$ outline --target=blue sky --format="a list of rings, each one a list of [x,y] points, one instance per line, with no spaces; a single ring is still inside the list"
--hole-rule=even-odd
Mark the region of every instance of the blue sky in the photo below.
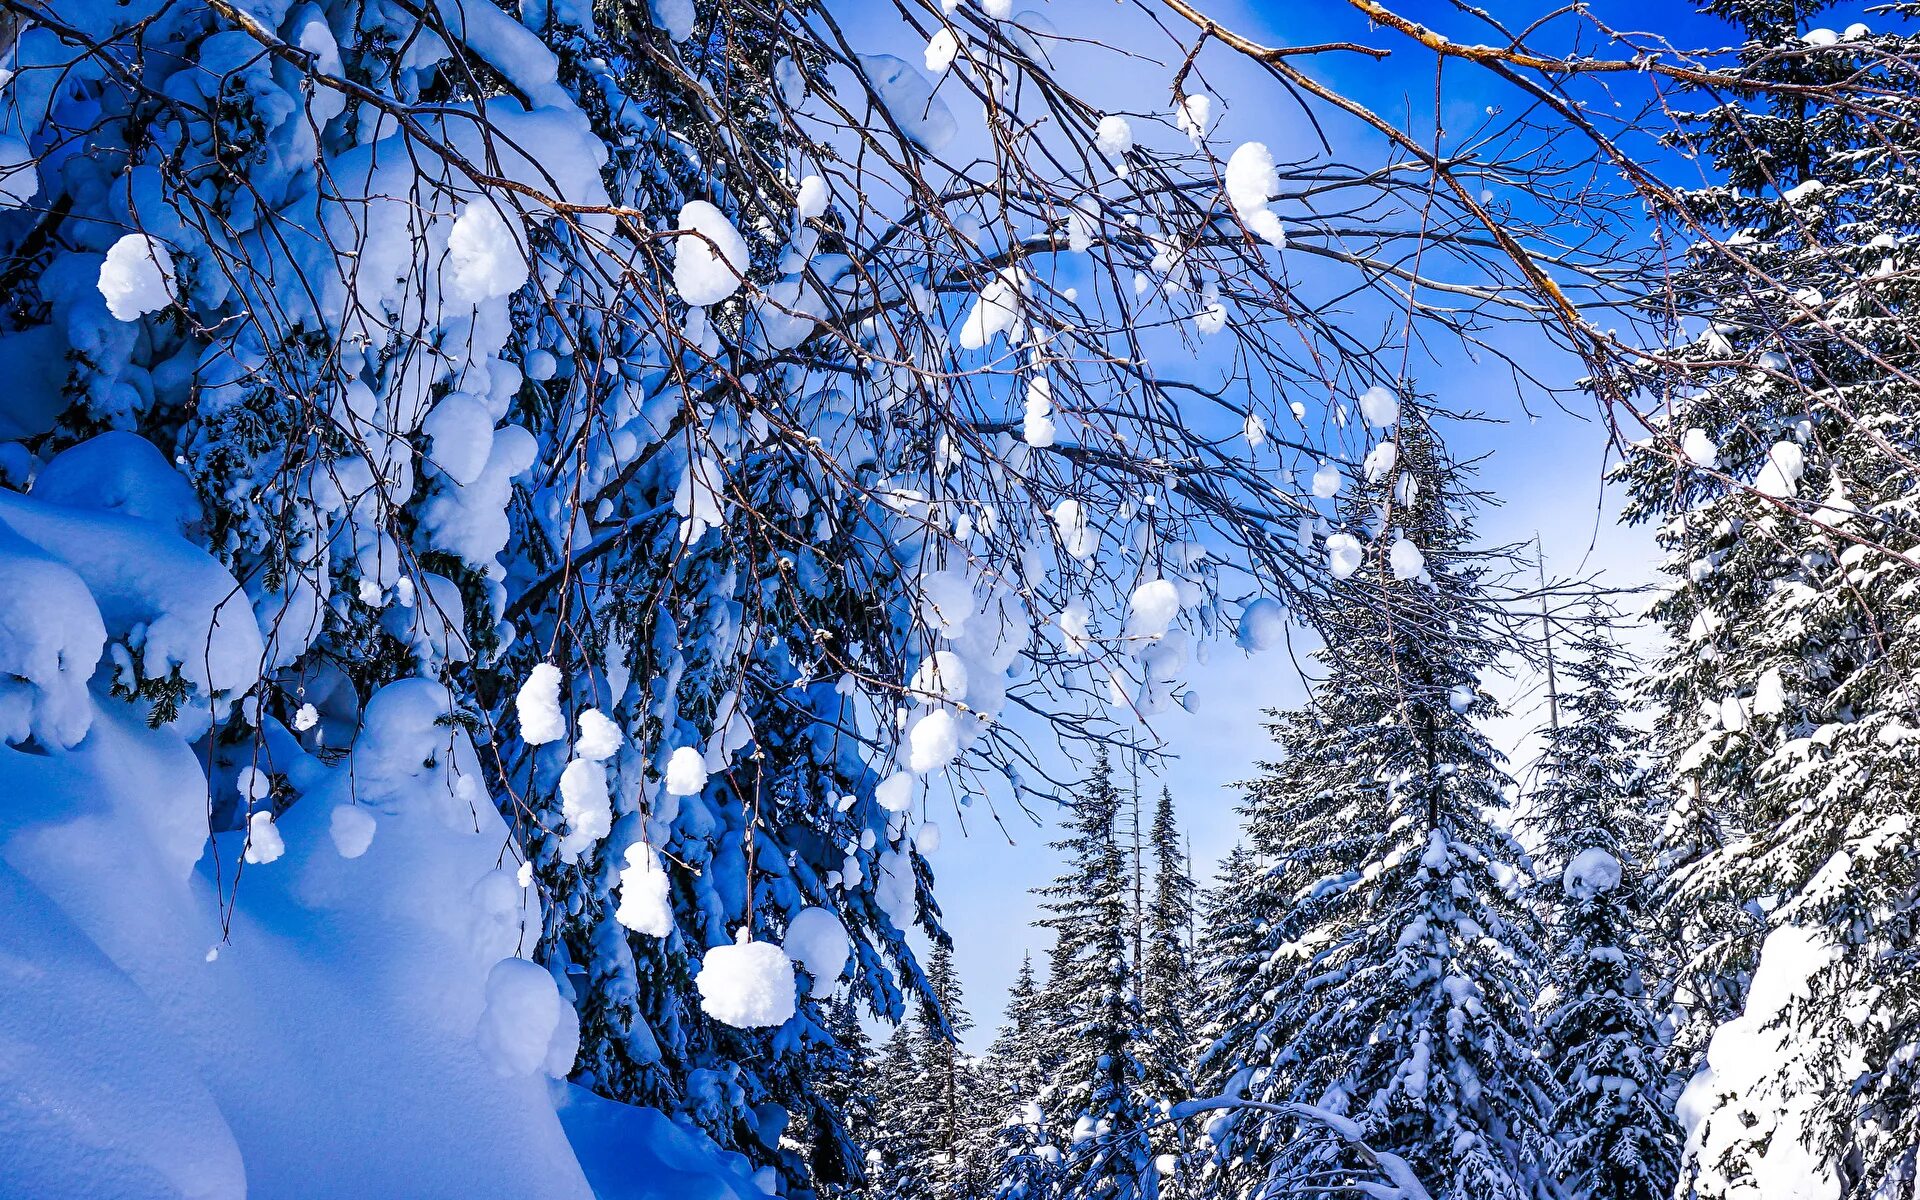
[[[1539,534],[1553,575],[1595,575],[1607,585],[1631,587],[1653,580],[1654,549],[1649,531],[1619,526],[1615,499],[1604,494],[1605,438],[1586,407],[1564,412],[1543,395],[1518,393],[1506,372],[1453,355],[1415,367],[1416,382],[1449,408],[1477,409],[1506,419],[1503,424],[1467,423],[1450,434],[1454,451],[1463,458],[1485,454],[1480,481],[1504,503],[1480,514],[1480,528],[1488,544],[1529,542]],[[1030,927],[1039,910],[1031,890],[1051,880],[1058,858],[1047,842],[1056,832],[1002,806],[998,823],[975,808],[965,837],[944,817],[949,834],[933,858],[937,887],[975,1024],[967,1044],[984,1049],[1001,1017],[1005,994],[1025,952],[1043,963],[1048,934]],[[1295,666],[1283,650],[1252,658],[1230,645],[1214,645],[1211,660],[1188,673],[1199,698],[1198,712],[1174,711],[1154,719],[1152,729],[1174,755],[1157,779],[1141,781],[1149,795],[1163,782],[1173,791],[1202,879],[1237,837],[1235,785],[1271,750],[1262,722],[1262,710],[1296,704],[1303,694]],[[1394,37],[1367,30],[1365,20],[1345,4],[1215,4],[1204,6],[1227,25],[1273,43],[1296,44],[1348,38],[1398,48],[1384,64],[1352,54],[1314,59],[1308,70],[1377,110],[1431,128],[1435,60]],[[1143,25],[1136,10],[1106,0],[1059,0],[1039,7],[1063,35],[1160,48],[1169,66],[1087,72],[1085,98],[1112,109],[1139,112],[1165,102],[1167,80],[1180,57],[1172,42]],[[1223,102],[1217,141],[1223,155],[1242,140],[1265,140],[1278,154],[1315,136],[1296,105],[1243,58],[1210,52],[1199,60],[1205,86]],[[1512,711],[1490,731],[1522,768],[1529,754],[1527,733],[1544,720],[1539,678],[1521,670],[1511,679],[1486,681]],[[1479,72],[1451,65],[1444,76],[1445,124],[1464,131],[1480,121],[1488,106],[1510,102]],[[1541,341],[1521,339],[1507,348],[1548,378],[1569,383],[1579,372]],[[1480,37],[1451,4],[1414,0],[1398,10],[1440,28]],[[1675,39],[1705,45],[1721,40],[1720,26],[1689,15],[1678,2],[1669,6],[1684,24]],[[917,61],[917,43],[887,45],[879,23],[865,28],[877,48]],[[1542,4],[1497,4],[1502,16],[1544,12]],[[1616,3],[1614,14],[1631,27],[1636,6]],[[1348,157],[1369,161],[1369,149],[1357,143]],[[964,127],[966,104],[954,104]]]

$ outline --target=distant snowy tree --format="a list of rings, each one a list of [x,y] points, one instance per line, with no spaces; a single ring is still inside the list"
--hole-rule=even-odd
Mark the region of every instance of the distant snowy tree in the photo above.
[[[1041,922],[1055,937],[1043,1002],[1052,1012],[1054,1078],[1041,1097],[1041,1107],[1067,1159],[1060,1195],[1071,1200],[1129,1200],[1152,1195],[1152,1154],[1146,1126],[1151,1117],[1140,1060],[1142,1025],[1132,948],[1132,876],[1118,827],[1124,800],[1113,780],[1110,761],[1104,750],[1097,752],[1087,780],[1073,798],[1067,836],[1056,845],[1068,859],[1061,875],[1041,892],[1045,914]]]
[[[1601,613],[1589,613],[1577,624],[1571,661],[1564,667],[1556,723],[1545,730],[1527,817],[1539,836],[1543,907],[1550,913],[1548,996],[1551,1002],[1540,1023],[1541,1053],[1563,1091],[1550,1126],[1559,1143],[1550,1167],[1567,1194],[1587,1200],[1668,1200],[1674,1192],[1683,1137],[1665,1086],[1661,1029],[1644,979],[1646,910],[1641,879],[1653,838],[1635,748],[1639,738],[1626,722],[1628,672]]]
[[[1352,1148],[1358,1143],[1402,1158],[1438,1200],[1522,1200],[1547,1194],[1548,1119],[1557,1089],[1537,1054],[1531,1008],[1542,966],[1538,923],[1513,893],[1526,856],[1491,819],[1506,803],[1507,776],[1476,721],[1496,711],[1478,681],[1494,657],[1481,586],[1484,563],[1472,542],[1466,472],[1448,459],[1421,412],[1408,405],[1394,430],[1395,468],[1345,504],[1346,529],[1372,535],[1348,577],[1336,584],[1319,659],[1326,671],[1301,713],[1277,719],[1285,790],[1253,788],[1271,843],[1261,847],[1293,892],[1290,903],[1270,913],[1262,941],[1271,999],[1261,1028],[1242,1035],[1231,1091],[1270,1107],[1230,1109],[1211,1128],[1228,1195],[1284,1195],[1294,1189],[1351,1185],[1378,1168]],[[1293,1104],[1353,1122],[1356,1139],[1305,1138]],[[1416,572],[1391,548],[1403,539],[1417,545],[1423,564]]]

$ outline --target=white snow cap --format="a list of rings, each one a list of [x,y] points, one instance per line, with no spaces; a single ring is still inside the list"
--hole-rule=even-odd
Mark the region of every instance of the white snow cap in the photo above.
[[[750,940],[744,929],[735,944],[716,946],[706,951],[695,982],[701,998],[702,1011],[717,1021],[738,1028],[760,1028],[783,1025],[797,1011],[794,967],[782,948],[771,943]]]
[[[262,810],[254,812],[249,819],[248,832],[243,857],[246,863],[265,865],[278,859],[285,853],[285,844],[270,812]]]
[[[1572,858],[1563,872],[1563,886],[1567,896],[1581,900],[1589,900],[1618,887],[1622,880],[1622,866],[1614,855],[1597,847],[1590,847],[1581,851]]]
[[[1129,616],[1124,635],[1127,639],[1156,639],[1164,636],[1180,609],[1179,592],[1174,583],[1165,579],[1158,578],[1143,583],[1134,589],[1129,600]]]
[[[1397,444],[1391,441],[1384,441],[1375,446],[1368,454],[1363,463],[1363,473],[1369,483],[1377,483],[1391,475],[1397,462]]]
[[[1326,542],[1330,568],[1336,579],[1343,580],[1353,575],[1362,563],[1362,547],[1353,535],[1342,532],[1330,535]]]
[[[1687,430],[1681,442],[1681,449],[1688,459],[1696,465],[1705,469],[1712,469],[1717,465],[1718,448],[1703,428],[1694,427]]]
[[[352,803],[344,803],[335,807],[330,816],[329,833],[337,851],[343,858],[352,859],[361,857],[369,849],[377,828],[377,822],[373,815],[364,808]]]
[[[525,959],[515,957],[498,960],[487,976],[485,1005],[475,1037],[497,1073],[504,1077],[524,1076],[540,1071],[555,1078],[564,1078],[571,1070],[578,1050],[579,1032],[577,1012],[559,993],[553,977],[542,967]]]
[[[957,654],[948,650],[939,650],[922,660],[909,685],[909,691],[916,699],[959,703],[965,700],[969,681],[967,662]]]
[[[578,757],[596,762],[603,762],[611,757],[623,743],[624,737],[617,724],[597,709],[587,709],[577,717],[578,735],[573,750]]]
[[[675,239],[674,286],[687,304],[701,308],[725,300],[738,290],[750,263],[747,243],[729,218],[710,202],[695,200],[683,205],[675,227],[688,231]]]
[[[1754,484],[1755,489],[1765,495],[1776,498],[1784,498],[1794,495],[1805,468],[1804,453],[1799,445],[1790,441],[1777,442],[1770,450],[1767,460]]]
[[[1124,117],[1114,114],[1109,114],[1101,119],[1096,129],[1095,146],[1109,158],[1118,159],[1133,148],[1134,140],[1130,122]]]
[[[560,708],[561,675],[556,666],[542,661],[533,667],[516,695],[515,704],[523,741],[531,745],[538,745],[562,739],[566,734],[566,722]]]
[[[512,294],[529,279],[529,268],[518,237],[499,211],[494,202],[484,199],[465,204],[454,222],[447,241],[447,297],[456,303],[475,304]]]
[[[135,233],[121,237],[108,251],[99,273],[98,287],[112,316],[121,321],[133,321],[148,313],[160,310],[172,303],[175,269],[169,249],[161,242],[144,234]]]
[[[851,957],[851,942],[843,923],[832,911],[818,907],[808,907],[795,914],[789,922],[782,946],[785,955],[804,969],[810,978],[808,994],[820,994],[829,990],[845,970]]]
[[[1242,222],[1257,236],[1275,247],[1284,248],[1287,240],[1280,219],[1267,205],[1279,186],[1273,157],[1265,144],[1251,141],[1240,146],[1229,159],[1224,174],[1225,189],[1229,202]]]
[[[1090,559],[1099,548],[1099,532],[1090,525],[1083,505],[1077,499],[1065,498],[1056,503],[1050,514],[1064,549],[1070,557],[1082,561]]]
[[[671,933],[674,925],[669,898],[669,879],[657,851],[646,842],[636,842],[628,847],[625,855],[626,865],[619,874],[619,903],[615,913],[615,920],[628,930],[663,939]]]
[[[1316,470],[1312,478],[1311,488],[1314,496],[1321,499],[1336,497],[1340,490],[1342,481],[1340,472],[1331,462],[1323,461]]]
[[[1419,578],[1425,571],[1425,559],[1417,545],[1403,537],[1397,537],[1389,549],[1389,565],[1396,580],[1409,581]]]
[[[600,762],[584,758],[573,758],[563,770],[558,785],[567,828],[558,845],[562,860],[570,863],[611,831],[612,815],[605,766]]]
[[[1383,429],[1396,424],[1399,418],[1400,403],[1398,397],[1390,390],[1382,386],[1373,386],[1360,397],[1359,403],[1363,417],[1371,427]]]
[[[797,206],[797,216],[802,220],[810,220],[821,216],[826,212],[828,205],[828,191],[824,181],[819,175],[808,175],[802,179],[798,187],[796,200]]]
[[[1284,638],[1286,619],[1285,610],[1278,601],[1267,597],[1261,597],[1248,604],[1242,614],[1238,627],[1237,644],[1250,651],[1264,651],[1280,645]]]
[[[923,713],[908,730],[910,770],[923,774],[943,769],[955,759],[960,751],[963,731],[960,718],[951,709],[939,708]]]
[[[924,52],[923,59],[927,70],[936,75],[942,74],[949,69],[960,49],[959,37],[950,26],[943,26],[932,35]]]
[[[676,796],[689,796],[699,794],[707,784],[708,774],[703,755],[696,747],[680,747],[673,751],[669,759],[666,771],[665,787],[668,794]]]
[[[1022,320],[1027,283],[1026,273],[1015,265],[1003,270],[983,288],[963,324],[959,334],[959,343],[963,349],[978,350],[986,347],[999,335],[1016,336]]]

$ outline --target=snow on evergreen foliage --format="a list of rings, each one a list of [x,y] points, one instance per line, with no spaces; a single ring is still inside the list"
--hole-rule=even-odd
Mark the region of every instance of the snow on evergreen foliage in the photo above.
[[[1226,1107],[1207,1126],[1218,1190],[1233,1194],[1281,1194],[1312,1183],[1358,1185],[1379,1169],[1356,1145],[1399,1156],[1437,1198],[1523,1200],[1542,1195],[1556,1085],[1536,1053],[1531,1007],[1543,966],[1540,925],[1512,888],[1529,866],[1523,851],[1490,817],[1504,805],[1508,778],[1477,722],[1494,711],[1484,697],[1462,712],[1450,702],[1455,688],[1473,686],[1494,655],[1471,541],[1466,473],[1448,459],[1422,413],[1408,408],[1398,430],[1402,462],[1420,483],[1412,506],[1394,507],[1357,573],[1336,585],[1337,612],[1318,657],[1326,673],[1305,708],[1276,716],[1272,729],[1283,756],[1247,789],[1251,855],[1229,866],[1251,877],[1249,901],[1222,898],[1212,916],[1244,951],[1210,971],[1210,986],[1229,989],[1213,1005],[1215,1046],[1203,1060],[1201,1095],[1241,1095],[1254,1106]],[[1416,538],[1429,550],[1431,583],[1397,579],[1384,560],[1392,531]],[[1355,1126],[1355,1139],[1319,1137],[1290,1105],[1328,1113]],[[1353,518],[1373,508],[1390,485],[1375,482],[1347,501]]]
[[[1685,134],[1723,181],[1680,197],[1708,233],[1738,248],[1738,262],[1700,241],[1675,281],[1676,296],[1709,324],[1681,335],[1657,388],[1672,398],[1655,433],[1622,468],[1634,517],[1657,524],[1673,586],[1655,608],[1671,647],[1651,676],[1675,806],[1663,843],[1667,923],[1684,954],[1674,994],[1685,1014],[1674,1065],[1702,1069],[1685,1106],[1691,1128],[1684,1187],[1703,1197],[1728,1197],[1795,1178],[1825,1189],[1851,1179],[1861,1196],[1910,1178],[1919,1120],[1909,1048],[1920,1031],[1920,999],[1911,980],[1915,834],[1908,802],[1916,721],[1908,638],[1916,594],[1906,562],[1919,542],[1911,480],[1915,425],[1910,382],[1920,356],[1911,289],[1915,216],[1908,180],[1916,86],[1912,34],[1805,29],[1830,6],[1736,1],[1711,6],[1745,42],[1727,77],[1816,89],[1839,80],[1869,81],[1872,97],[1790,100],[1715,92]],[[1781,1023],[1798,1033],[1771,1046],[1750,1031]],[[1739,282],[1758,274],[1782,285],[1754,290]],[[1765,1003],[1747,989],[1772,978]]]
[[[1641,739],[1627,722],[1627,669],[1602,613],[1591,612],[1578,624],[1556,712],[1535,767],[1527,817],[1540,845],[1540,908],[1550,916],[1548,986],[1540,1022],[1540,1052],[1562,1090],[1551,1123],[1559,1140],[1550,1168],[1568,1194],[1594,1200],[1666,1200],[1674,1194],[1682,1137],[1666,1087],[1664,1031],[1646,975],[1662,963],[1648,953],[1648,895],[1642,883],[1655,834],[1638,749]]]

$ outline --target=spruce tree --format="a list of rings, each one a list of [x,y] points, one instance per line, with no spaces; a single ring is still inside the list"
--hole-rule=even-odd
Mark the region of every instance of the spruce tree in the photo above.
[[[1026,956],[1011,988],[1004,1023],[988,1051],[985,1074],[987,1114],[995,1123],[987,1156],[994,1172],[989,1194],[999,1200],[1032,1200],[1053,1194],[1060,1182],[1061,1153],[1052,1139],[1041,1103],[1043,1091],[1054,1077],[1059,1043],[1057,1014],[1048,1007],[1048,994],[1036,980],[1030,955]]]
[[[1588,1200],[1667,1200],[1673,1193],[1683,1138],[1665,1087],[1662,1034],[1645,983],[1643,867],[1653,836],[1642,784],[1643,769],[1633,750],[1640,739],[1626,723],[1627,671],[1599,613],[1593,611],[1582,622],[1555,721],[1545,732],[1529,816],[1540,837],[1544,908],[1550,913],[1551,1008],[1541,1018],[1542,1056],[1564,1090],[1551,1124],[1559,1143],[1552,1160],[1552,1173],[1569,1194]]]
[[[1270,913],[1261,946],[1272,966],[1270,1017],[1243,1038],[1236,1068],[1247,1099],[1273,1105],[1309,1105],[1347,1119],[1366,1146],[1403,1157],[1437,1200],[1519,1200],[1547,1193],[1540,1166],[1550,1147],[1546,1126],[1556,1089],[1536,1054],[1531,1011],[1541,965],[1537,921],[1509,890],[1527,863],[1519,846],[1490,818],[1506,804],[1507,775],[1477,722],[1497,711],[1478,683],[1499,649],[1488,633],[1482,557],[1473,549],[1465,470],[1448,458],[1421,414],[1408,408],[1397,426],[1398,476],[1379,473],[1343,510],[1352,537],[1378,519],[1358,567],[1332,585],[1319,660],[1325,670],[1306,709],[1277,721],[1286,786],[1258,798],[1271,830],[1272,871],[1292,889],[1292,903]],[[1353,1186],[1375,1178],[1373,1164],[1343,1140],[1307,1136],[1296,1113],[1244,1108],[1213,1124],[1229,1193],[1287,1195],[1290,1189]]]
[[[1074,800],[1068,837],[1054,845],[1069,857],[1064,873],[1042,891],[1046,915],[1040,923],[1056,936],[1045,993],[1047,1006],[1058,1013],[1055,1080],[1042,1097],[1041,1106],[1068,1158],[1061,1195],[1076,1200],[1125,1200],[1150,1194],[1152,1157],[1145,1127],[1151,1116],[1142,1092],[1144,1072],[1139,1061],[1141,1018],[1132,952],[1131,901],[1132,878],[1118,828],[1123,798],[1113,782],[1110,761],[1103,747],[1097,751],[1091,774]]]
[[[1661,427],[1627,462],[1632,517],[1657,523],[1674,583],[1655,609],[1672,643],[1654,678],[1664,709],[1662,748],[1691,826],[1720,834],[1693,838],[1666,890],[1689,956],[1675,994],[1691,1010],[1678,1045],[1692,1063],[1705,1060],[1709,1034],[1725,1047],[1696,1081],[1690,1103],[1699,1115],[1685,1185],[1705,1196],[1730,1196],[1782,1169],[1768,1158],[1812,1155],[1813,1171],[1862,1190],[1907,1177],[1920,1123],[1907,1048],[1920,1032],[1920,999],[1912,982],[1917,850],[1907,802],[1916,768],[1913,627],[1919,595],[1910,565],[1920,534],[1910,483],[1920,427],[1911,392],[1920,351],[1913,279],[1920,210],[1909,182],[1916,149],[1914,38],[1903,34],[1813,32],[1826,0],[1715,0],[1706,10],[1731,22],[1744,40],[1739,60],[1687,132],[1688,147],[1709,162],[1720,180],[1681,197],[1680,214],[1698,232],[1668,299],[1701,322],[1647,380],[1668,402]],[[1763,1054],[1750,1041],[1763,1030],[1794,1030],[1790,1040]],[[1756,1008],[1747,989],[1758,974],[1773,977]],[[1753,84],[1791,85],[1795,90],[1754,97]]]
[[[1194,884],[1187,865],[1170,791],[1162,787],[1149,832],[1153,869],[1152,891],[1146,914],[1143,952],[1139,974],[1146,1047],[1142,1055],[1144,1094],[1155,1101],[1177,1103],[1191,1095],[1192,1026],[1197,990],[1189,942],[1194,919]]]

